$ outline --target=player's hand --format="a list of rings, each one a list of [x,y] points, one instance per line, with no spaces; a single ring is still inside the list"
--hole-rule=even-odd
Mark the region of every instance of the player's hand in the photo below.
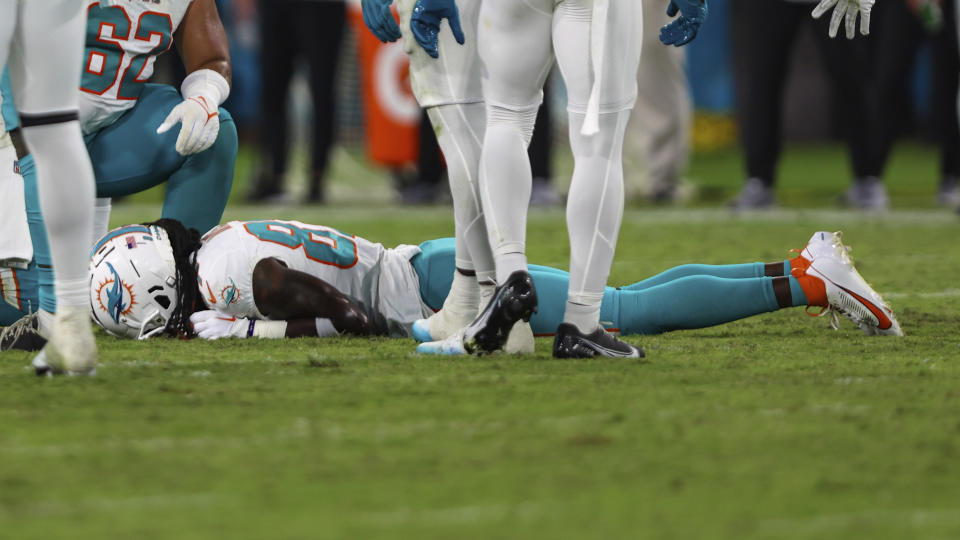
[[[165,133],[178,123],[182,124],[176,144],[176,151],[183,156],[188,156],[204,151],[214,144],[218,136],[220,124],[218,116],[218,108],[216,104],[208,103],[206,98],[199,96],[186,99],[174,108],[157,130],[158,134]]]
[[[832,8],[834,10],[830,21],[829,34],[831,38],[836,37],[841,23],[845,19],[846,38],[854,40],[857,26],[856,22],[858,13],[860,17],[860,31],[863,36],[869,35],[870,17],[875,0],[821,0],[812,13],[813,17],[817,19]]]
[[[208,340],[233,337],[240,338],[247,338],[250,330],[250,320],[245,318],[239,318],[224,314],[216,310],[206,310],[193,313],[189,318],[198,337]]]
[[[434,58],[438,58],[438,37],[442,19],[447,18],[454,37],[459,44],[464,44],[465,38],[460,22],[458,9],[455,0],[417,0],[410,21],[411,30],[416,41],[428,55]]]
[[[362,13],[364,22],[368,29],[382,42],[394,42],[401,38],[401,32],[399,26],[393,16],[391,9],[392,0],[361,0]]]
[[[701,27],[708,17],[708,9],[707,0],[671,0],[667,10],[667,15],[672,17],[681,14],[678,18],[661,28],[660,41],[666,45],[683,46],[695,39]]]

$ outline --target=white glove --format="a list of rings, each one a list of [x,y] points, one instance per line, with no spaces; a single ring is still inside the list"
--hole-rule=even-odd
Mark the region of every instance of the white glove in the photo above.
[[[856,32],[856,21],[858,13],[860,14],[860,31],[863,36],[869,35],[870,16],[875,0],[821,0],[814,10],[812,15],[816,20],[832,8],[834,9],[829,28],[829,36],[834,39],[838,33],[841,22],[845,17],[846,38],[854,39]]]
[[[248,338],[252,332],[251,319],[233,317],[215,310],[206,310],[193,313],[190,317],[195,332],[201,339],[212,340],[231,337],[242,338]]]
[[[185,78],[180,91],[185,100],[175,107],[157,130],[158,134],[165,133],[178,123],[182,125],[175,148],[179,154],[186,156],[201,152],[213,145],[217,138],[220,125],[218,115],[218,107],[229,95],[229,85],[222,75],[212,70],[202,69],[191,73]]]

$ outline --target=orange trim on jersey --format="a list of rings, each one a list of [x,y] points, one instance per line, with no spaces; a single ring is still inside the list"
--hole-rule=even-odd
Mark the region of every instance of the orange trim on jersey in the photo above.
[[[114,46],[120,49],[121,55],[121,59],[117,66],[116,72],[112,81],[103,91],[97,92],[80,86],[81,91],[96,95],[103,95],[115,85],[120,75],[120,68],[123,62],[123,56],[124,52],[122,42],[128,39],[129,35],[132,30],[132,22],[124,9],[120,6],[101,6],[101,9],[119,9],[127,20],[128,24],[128,30],[125,36],[116,36],[116,25],[102,21],[100,21],[94,41],[105,44]],[[102,30],[106,27],[110,27],[110,39],[115,41],[106,40],[101,38]],[[88,8],[88,19],[89,17],[89,12],[93,7],[101,5],[97,2],[92,4]]]

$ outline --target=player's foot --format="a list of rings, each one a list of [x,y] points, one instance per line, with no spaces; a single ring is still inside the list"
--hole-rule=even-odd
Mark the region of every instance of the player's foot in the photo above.
[[[414,322],[411,332],[414,339],[419,342],[442,341],[458,332],[470,324],[477,315],[477,308],[476,303],[470,304],[460,304],[452,302],[445,302],[441,310],[426,319],[421,319]]]
[[[841,243],[841,232],[835,232],[819,231],[814,233],[805,247],[801,250],[790,250],[800,255],[791,261],[792,268],[801,268],[805,270],[815,258],[826,256],[835,256],[845,260],[849,260],[849,248]]]
[[[588,334],[582,333],[575,325],[568,323],[563,323],[558,327],[553,346],[553,356],[557,358],[590,358],[595,356],[629,358],[637,358],[644,357],[645,353],[642,349],[623,342],[600,326],[593,332]]]
[[[97,353],[89,316],[87,309],[66,307],[58,310],[51,338],[35,359],[34,366],[38,375],[56,374],[79,375],[95,375]]]
[[[39,351],[46,343],[46,339],[41,336],[39,330],[39,321],[37,312],[33,312],[23,317],[4,329],[0,335],[0,351],[14,350],[33,351]]]
[[[882,181],[875,177],[866,177],[868,178],[857,179],[853,184],[844,194],[841,199],[844,204],[858,209],[875,211],[888,209],[890,202],[884,185]]]
[[[529,321],[532,314],[537,311],[537,296],[532,278],[528,272],[520,270],[511,274],[503,284],[498,287],[492,299],[476,319],[466,328],[464,336],[464,347],[470,354],[480,354],[492,352],[501,349],[508,339],[509,331],[518,320]]]
[[[948,207],[960,207],[960,183],[956,177],[948,176],[942,179],[938,189],[937,200],[938,204]]]
[[[466,351],[463,346],[463,328],[460,331],[442,340],[422,342],[417,345],[416,352],[421,354],[438,355],[465,355]]]
[[[761,210],[774,208],[776,205],[773,192],[773,188],[757,178],[749,178],[740,193],[728,203],[728,207],[732,210]]]
[[[511,331],[507,340],[503,347],[503,351],[508,354],[533,354],[535,347],[533,334],[529,323],[521,320],[516,323]],[[442,355],[462,355],[467,354],[463,344],[464,328],[445,339],[421,343],[416,347],[416,352],[423,354]]]
[[[872,335],[878,334],[902,336],[903,332],[891,308],[856,270],[845,248],[840,243],[841,249],[837,253],[831,254],[827,253],[815,258],[805,272],[806,276],[819,278],[823,283],[828,304],[828,312],[838,312],[854,322],[865,334]]]

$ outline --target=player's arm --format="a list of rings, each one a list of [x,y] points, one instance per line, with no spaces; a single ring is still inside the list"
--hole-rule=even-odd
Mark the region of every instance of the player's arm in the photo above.
[[[216,339],[229,337],[246,338],[250,337],[271,338],[317,336],[323,337],[350,334],[362,335],[378,332],[378,325],[372,323],[362,309],[330,284],[306,273],[290,269],[276,259],[269,258],[259,261],[255,266],[252,277],[253,299],[259,312],[271,320],[258,320],[238,317],[215,310],[200,311],[191,315],[191,321],[198,336],[204,339]]]
[[[194,0],[188,8],[174,36],[179,51],[187,73],[180,90],[184,101],[172,111],[157,131],[162,134],[179,123],[181,127],[176,146],[177,151],[184,156],[201,152],[213,145],[219,132],[219,107],[229,96],[232,73],[226,33],[213,0]]]
[[[254,300],[260,313],[272,319],[291,321],[307,319],[312,326],[315,319],[328,319],[338,333],[359,334],[368,334],[372,330],[370,322],[363,310],[330,284],[309,274],[288,268],[276,259],[269,258],[259,261],[253,270],[253,286]],[[317,335],[315,327],[312,335]],[[305,326],[301,324],[288,326]]]

